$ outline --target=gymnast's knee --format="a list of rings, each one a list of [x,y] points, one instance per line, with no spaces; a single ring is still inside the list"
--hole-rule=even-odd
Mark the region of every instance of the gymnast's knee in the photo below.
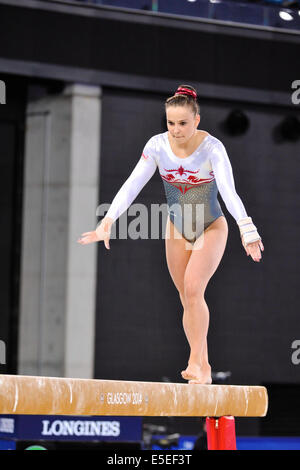
[[[203,289],[199,283],[199,280],[190,280],[185,282],[184,287],[184,295],[185,305],[187,306],[194,303],[199,301],[199,299],[204,299],[204,287],[203,285]]]

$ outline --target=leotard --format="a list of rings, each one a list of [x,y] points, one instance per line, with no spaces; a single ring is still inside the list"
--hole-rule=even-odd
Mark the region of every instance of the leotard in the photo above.
[[[106,215],[115,221],[129,207],[145,185],[151,178],[158,167],[164,186],[170,219],[177,229],[187,241],[194,243],[201,234],[214,220],[223,215],[217,196],[219,191],[227,209],[236,221],[247,216],[245,208],[236,191],[231,164],[225,148],[221,141],[209,134],[204,139],[192,154],[184,158],[177,157],[173,152],[170,145],[167,132],[155,135],[149,139],[144,148],[140,159],[130,175],[116,195]]]

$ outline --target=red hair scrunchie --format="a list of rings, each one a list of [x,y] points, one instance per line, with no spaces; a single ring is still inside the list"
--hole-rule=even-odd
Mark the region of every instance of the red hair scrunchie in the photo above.
[[[187,95],[191,96],[195,101],[197,97],[197,96],[196,92],[187,88],[181,87],[179,87],[175,93],[175,95]]]

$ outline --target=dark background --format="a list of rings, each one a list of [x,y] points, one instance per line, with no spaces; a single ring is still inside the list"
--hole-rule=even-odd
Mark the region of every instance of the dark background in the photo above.
[[[198,87],[201,110],[201,127],[224,142],[231,161],[238,193],[257,226],[265,247],[262,261],[256,264],[245,255],[235,221],[220,201],[229,225],[229,238],[223,259],[207,289],[206,298],[210,311],[210,327],[208,341],[210,362],[214,371],[231,371],[231,384],[268,384],[269,391],[281,389],[281,399],[273,402],[291,404],[289,413],[296,413],[295,397],[300,377],[300,366],[291,364],[292,342],[299,337],[299,286],[300,224],[298,215],[300,206],[299,184],[300,164],[299,140],[292,134],[292,121],[284,134],[282,125],[288,119],[299,115],[299,106],[274,106],[269,93],[291,93],[291,82],[300,78],[298,55],[299,40],[296,36],[193,23],[183,20],[155,20],[146,14],[139,23],[133,14],[108,15],[97,8],[86,15],[83,9],[57,11],[9,6],[0,3],[0,79],[5,81],[7,89],[7,105],[0,107],[1,169],[1,294],[0,339],[5,340],[9,352],[6,365],[0,365],[0,373],[17,373],[17,352],[20,249],[22,222],[22,189],[26,104],[28,100],[60,91],[71,80],[103,85],[99,203],[110,202],[137,162],[147,140],[153,135],[165,131],[163,103],[179,83],[204,84],[235,87],[238,98],[234,100],[218,97],[209,97]],[[164,240],[128,240],[111,240],[110,252],[101,243],[98,253],[98,283],[95,358],[95,378],[181,382],[180,371],[187,365],[188,349],[181,324],[182,310],[177,291],[169,275],[165,259]],[[163,186],[157,171],[135,201],[147,204],[165,202]],[[249,120],[249,127],[243,134],[232,137],[225,126],[230,112],[239,108]],[[248,99],[248,91],[266,93],[265,104]],[[288,433],[288,424],[283,416],[279,433]],[[253,431],[257,420],[252,420],[247,429]]]

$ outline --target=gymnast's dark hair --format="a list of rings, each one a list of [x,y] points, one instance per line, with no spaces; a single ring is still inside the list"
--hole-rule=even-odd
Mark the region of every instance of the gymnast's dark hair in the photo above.
[[[165,110],[170,106],[187,106],[191,107],[194,114],[200,114],[200,107],[197,101],[197,94],[196,89],[189,85],[180,85],[177,89],[173,96],[169,97],[165,102]]]

